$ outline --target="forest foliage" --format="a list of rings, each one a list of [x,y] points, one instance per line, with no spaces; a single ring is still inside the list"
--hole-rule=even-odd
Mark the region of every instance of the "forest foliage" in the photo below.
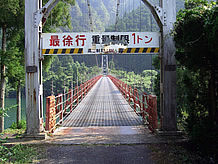
[[[87,67],[84,63],[85,62],[80,63],[74,60],[72,56],[65,56],[67,57],[61,56],[56,56],[52,58],[52,62],[51,66],[48,70],[44,72],[44,80],[43,84],[44,86],[44,95],[47,96],[53,94],[55,95],[66,92],[73,87],[74,88],[95,76],[101,73],[101,69],[99,67],[95,66],[91,67]],[[52,93],[52,88],[53,90],[54,93]]]
[[[218,43],[218,11],[217,2],[202,0],[187,0],[185,4],[185,9],[179,11],[175,25],[174,37],[177,49],[176,58],[178,63],[177,74],[177,100],[179,115],[180,113],[181,123],[184,127],[191,140],[201,148],[205,155],[211,154],[215,155],[211,158],[217,158],[217,149],[218,141],[217,143],[218,131],[218,80],[218,57],[217,53]]]
[[[154,87],[154,82],[158,73],[156,70],[144,70],[142,73],[138,74],[132,71],[131,72],[123,71],[124,70],[111,69],[110,72],[110,74],[114,75],[116,77],[127,84],[128,86],[132,86],[134,88],[138,88],[136,89],[140,91],[140,93],[142,93],[146,92],[148,94],[155,94],[153,89]]]

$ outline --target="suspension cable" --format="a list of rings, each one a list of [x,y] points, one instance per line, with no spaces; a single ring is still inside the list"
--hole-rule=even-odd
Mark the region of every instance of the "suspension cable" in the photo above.
[[[135,12],[134,0],[131,1],[133,1],[132,6],[132,18],[134,18]],[[135,26],[137,27],[137,22],[136,23],[135,19],[133,19],[133,26]],[[131,29],[131,31],[132,31],[132,30]],[[136,24],[136,25],[135,25],[135,24]]]
[[[140,1],[140,33],[141,31],[141,0]]]
[[[117,30],[117,26],[119,18],[119,10],[120,0],[117,0],[117,4],[116,15],[115,28],[115,33]]]
[[[129,7],[128,5],[129,9],[128,7],[129,13],[131,13],[131,1],[129,0]],[[128,30],[129,31],[131,31],[131,27],[129,23]]]
[[[51,28],[52,26],[52,10],[50,16],[51,14]]]
[[[126,15],[126,5],[125,0],[123,0],[124,2],[123,1],[124,5],[124,15]]]
[[[90,24],[89,22],[90,26],[90,31],[93,32],[94,30],[92,17],[91,10],[90,0],[87,0],[88,10],[89,14],[89,18]],[[96,62],[97,68],[98,66],[98,59],[96,53],[95,55]]]
[[[120,10],[121,16],[123,16],[123,0],[120,0],[120,7],[121,5]]]
[[[90,27],[90,31],[93,32],[94,31],[93,24],[91,11],[90,0],[87,0],[88,9],[89,19],[90,23],[89,21]]]
[[[135,5],[134,0],[133,1],[133,12],[135,9]]]

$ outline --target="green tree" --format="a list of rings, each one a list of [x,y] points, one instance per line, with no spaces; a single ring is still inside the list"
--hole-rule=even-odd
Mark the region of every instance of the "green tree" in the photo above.
[[[214,144],[217,146],[217,141],[214,136],[217,136],[218,114],[218,98],[217,100],[218,91],[216,83],[217,83],[218,58],[217,54],[218,50],[218,19],[217,15],[218,11],[217,3],[213,1],[209,2],[205,0],[187,0],[185,4],[185,9],[179,12],[177,18],[175,25],[174,37],[176,42],[176,49],[177,47],[176,57],[180,71],[180,83],[183,88],[180,92],[180,96],[184,97],[183,104],[179,107],[188,113],[186,121],[187,121],[187,127],[188,132],[194,141],[208,148],[208,142],[211,142],[211,151]],[[202,144],[207,140],[207,144]]]
[[[65,28],[65,29],[70,30],[72,29],[71,19],[72,19],[70,14],[71,6],[75,5],[75,0],[68,0],[62,1],[62,0],[58,2],[58,3],[51,12],[49,17],[48,17],[44,26],[43,27],[43,31],[44,33],[48,32],[52,32],[61,31]],[[47,0],[42,2],[45,4],[49,1]]]
[[[75,0],[67,0],[63,1],[59,1],[58,3],[51,12],[49,17],[47,19],[43,27],[43,31],[44,33],[62,31],[71,30],[72,28],[71,19],[72,19],[70,14],[71,6],[75,5]],[[56,92],[54,94],[58,93],[62,93],[61,90],[64,91],[59,87],[62,86],[60,79],[66,79],[66,76],[63,71],[67,68],[61,66],[61,62],[60,64],[58,57],[48,56],[44,56],[43,67],[43,76],[45,77],[44,82],[44,91],[45,95],[50,95],[51,93],[50,88],[51,90],[51,85],[56,86],[52,89]],[[48,0],[44,1],[43,2],[43,6],[44,5],[49,1]],[[55,84],[50,84],[50,80],[54,83]],[[57,74],[57,72],[59,73],[61,74]]]
[[[44,95],[47,96],[51,95],[51,86],[53,82],[53,86],[54,94],[56,95],[63,92],[65,88],[65,93],[66,91],[67,93],[68,89],[72,88],[72,83],[74,87],[92,78],[92,77],[97,75],[100,71],[101,70],[97,67],[88,67],[83,63],[79,63],[77,60],[75,63],[72,56],[56,56],[52,58],[52,63],[50,68],[45,72],[43,72],[44,80]]]
[[[0,0],[0,16],[1,14],[0,20],[0,24],[2,31],[2,40],[1,59],[1,77],[0,96],[0,106],[4,111],[5,101],[5,97],[6,77],[6,70],[7,60],[10,55],[8,55],[7,50],[7,38],[9,38],[10,34],[13,34],[13,31],[20,28],[20,23],[23,17],[22,16],[24,10],[23,8],[24,4],[23,0]],[[4,117],[0,117],[0,131],[1,133],[4,129]]]
[[[24,59],[24,32],[22,28],[18,30],[16,30],[16,33],[9,38],[10,40],[10,42],[8,44],[8,49],[7,53],[9,54],[10,58],[8,58],[7,63],[7,75],[9,84],[17,91],[16,97],[17,101],[17,126],[21,120],[21,88],[24,84],[25,80]]]
[[[177,50],[177,54],[176,57],[180,64],[184,66],[191,71],[199,72],[202,76],[205,72],[207,75],[207,79],[205,79],[208,83],[207,87],[208,91],[208,95],[209,99],[207,97],[208,105],[206,108],[210,109],[208,111],[209,119],[213,125],[214,124],[218,123],[216,119],[216,109],[217,107],[216,102],[216,98],[215,73],[217,66],[218,60],[217,56],[218,44],[218,19],[217,15],[218,9],[215,2],[208,3],[206,0],[199,0],[193,1],[189,0],[191,1],[187,1],[185,5],[186,9],[179,12],[175,26],[175,38]]]
[[[58,3],[51,12],[49,17],[47,18],[45,23],[43,27],[43,31],[44,33],[62,31],[67,31],[72,30],[72,26],[71,21],[72,18],[70,14],[71,6],[75,5],[75,0],[67,0],[63,1],[59,1]],[[50,67],[52,62],[52,57],[50,56],[44,56],[43,67],[43,68],[46,72]],[[49,1],[47,0],[45,1],[43,1],[43,5],[44,5]]]

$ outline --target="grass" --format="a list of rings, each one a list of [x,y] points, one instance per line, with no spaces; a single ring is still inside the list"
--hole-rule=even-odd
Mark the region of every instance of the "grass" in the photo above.
[[[36,148],[31,146],[23,145],[17,145],[10,147],[5,146],[1,145],[0,147],[0,151],[1,155],[0,158],[0,162],[9,163],[29,163],[37,159],[37,155],[38,153]]]
[[[16,129],[15,126],[15,125],[10,128],[6,129],[3,133],[0,133],[0,163],[31,163],[36,162],[43,157],[40,157],[45,154],[44,152],[44,148],[39,148],[39,146],[31,145],[22,145],[20,144],[12,146],[10,145],[3,145],[3,143],[7,142],[8,138],[20,138],[25,132],[25,128]]]
[[[21,136],[25,133],[25,129],[13,129],[9,128],[3,131],[5,132],[1,133],[0,134],[0,144],[6,142],[8,138],[18,138],[23,137]]]
[[[22,136],[25,132],[26,128],[26,122],[25,120],[21,120],[18,124],[18,126],[16,122],[12,123],[11,127],[7,129],[5,129],[3,133],[0,133],[0,138],[1,140],[7,138],[5,139],[10,138],[14,138],[14,137],[18,138]]]
[[[7,129],[2,133],[0,134],[7,134],[16,135],[20,135],[24,133],[25,131],[25,129],[13,129],[9,128]]]

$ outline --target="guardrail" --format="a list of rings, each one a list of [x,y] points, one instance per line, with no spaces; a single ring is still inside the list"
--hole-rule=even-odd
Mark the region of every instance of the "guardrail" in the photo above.
[[[133,108],[136,113],[141,116],[145,124],[148,125],[149,131],[150,129],[153,133],[158,127],[157,108],[157,99],[155,95],[151,95],[144,92],[141,92],[136,89],[138,88],[133,88],[122,81],[110,75],[108,75],[108,76],[117,87],[123,95],[124,97]]]
[[[45,129],[47,132],[51,132],[53,133],[56,127],[56,126],[61,125],[63,121],[73,110],[80,102],[90,90],[94,85],[102,76],[102,75],[98,76],[97,76],[87,81],[79,86],[76,86],[74,90],[72,89],[70,89],[67,93],[63,94],[59,94],[56,96],[53,95],[46,98],[46,120]]]

